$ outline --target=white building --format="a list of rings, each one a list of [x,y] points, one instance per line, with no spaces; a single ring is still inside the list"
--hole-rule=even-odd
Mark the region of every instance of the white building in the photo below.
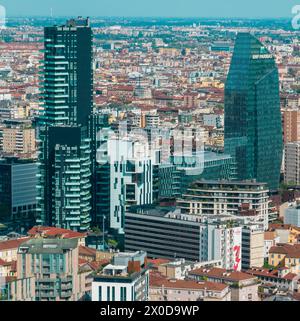
[[[208,260],[222,260],[222,268],[230,270],[241,271],[242,247],[242,228],[239,226],[233,226],[231,227],[229,222],[218,225],[212,224],[208,225],[207,235],[208,235],[207,243],[208,251]]]
[[[145,205],[153,203],[153,165],[156,158],[150,154],[148,144],[137,140],[133,138],[126,137],[122,139],[116,138],[109,138],[105,144],[101,146],[98,151],[97,160],[103,175],[108,178],[107,184],[103,187],[109,192],[105,199],[98,201],[109,208],[109,213],[104,213],[109,221],[109,228],[114,230],[121,235],[123,232],[125,211],[127,207],[135,205]]]
[[[142,251],[138,251],[134,253],[119,253],[114,256],[113,263],[105,267],[101,273],[95,276],[92,285],[92,301],[108,302],[111,301],[148,301],[149,297],[149,272],[145,267],[145,263],[146,253]]]

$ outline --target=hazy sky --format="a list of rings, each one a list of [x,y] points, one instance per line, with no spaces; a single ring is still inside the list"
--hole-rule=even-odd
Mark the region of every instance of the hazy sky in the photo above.
[[[286,17],[290,17],[293,5],[300,4],[300,0],[72,0],[0,0],[0,4],[6,7],[7,16],[25,15],[50,15],[51,8],[53,8],[53,16],[60,16],[64,15],[69,16],[83,15],[84,16],[145,16],[190,17]]]

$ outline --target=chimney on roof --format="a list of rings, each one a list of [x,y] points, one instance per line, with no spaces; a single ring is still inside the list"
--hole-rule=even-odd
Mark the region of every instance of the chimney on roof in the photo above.
[[[140,261],[129,261],[128,264],[128,273],[130,274],[136,272],[140,272],[141,270]]]

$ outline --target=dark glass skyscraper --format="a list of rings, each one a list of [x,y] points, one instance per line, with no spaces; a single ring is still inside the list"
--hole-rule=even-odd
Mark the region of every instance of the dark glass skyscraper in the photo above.
[[[88,19],[79,18],[70,20],[63,26],[46,27],[44,33],[44,64],[42,68],[43,88],[43,98],[44,108],[39,120],[40,125],[39,140],[40,145],[39,164],[39,173],[37,217],[37,223],[43,225],[51,225],[81,231],[85,231],[89,228],[91,219],[91,160],[90,139],[88,133],[89,118],[92,112],[93,96],[92,49],[92,33]]]
[[[248,33],[238,33],[232,60],[225,88],[225,153],[228,153],[235,157],[237,165],[237,179],[241,180],[250,179],[255,179],[259,182],[266,182],[271,190],[277,190],[280,179],[280,172],[282,157],[282,134],[279,89],[279,79],[278,70],[274,58],[258,39]]]

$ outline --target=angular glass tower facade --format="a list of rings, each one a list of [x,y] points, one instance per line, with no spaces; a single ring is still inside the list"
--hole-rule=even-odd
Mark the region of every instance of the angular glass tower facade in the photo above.
[[[90,141],[88,133],[89,118],[92,112],[93,96],[92,49],[92,33],[88,19],[77,18],[69,21],[63,26],[46,27],[44,31],[44,63],[42,67],[43,91],[42,95],[44,107],[39,120],[39,172],[37,216],[37,224],[61,227],[81,231],[85,231],[89,228],[91,219],[91,158]]]
[[[225,152],[235,157],[237,168],[237,180],[255,179],[259,182],[266,182],[270,190],[274,190],[278,189],[280,178],[280,172],[283,148],[279,88],[279,79],[278,70],[274,58],[262,44],[259,40],[249,33],[238,33],[231,64],[225,88]]]

